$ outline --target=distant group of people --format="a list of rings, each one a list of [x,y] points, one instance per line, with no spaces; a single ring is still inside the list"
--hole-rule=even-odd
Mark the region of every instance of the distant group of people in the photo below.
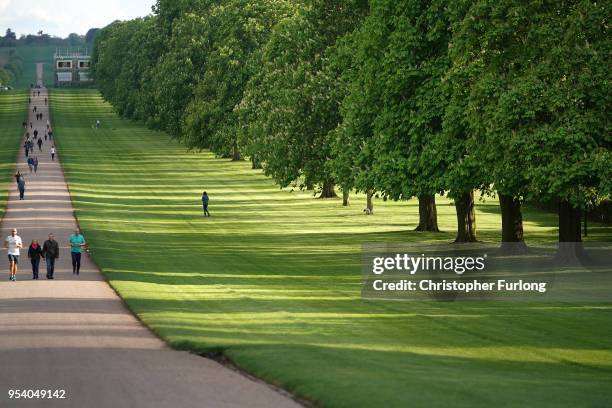
[[[32,122],[21,122],[26,131],[24,145],[24,153],[30,174],[37,174],[39,163],[39,159],[37,155],[33,155],[34,147],[38,146],[39,152],[43,152],[43,146],[47,140],[53,141],[53,132],[48,118],[46,121],[46,128],[43,142],[43,137],[39,135],[38,127],[34,127]],[[19,192],[20,200],[24,200],[26,184],[24,175],[17,170],[15,177]],[[32,111],[35,115],[36,121],[42,121],[44,116],[42,112],[38,112],[37,106],[33,106]],[[56,151],[55,143],[52,143],[49,152],[52,161],[55,161]],[[40,90],[33,90],[32,97],[40,96]],[[47,97],[44,98],[45,106],[47,103]],[[30,97],[30,102],[33,100]],[[31,129],[32,134],[29,133]]]
[[[32,279],[35,280],[39,279],[39,270],[41,258],[45,260],[47,273],[46,274],[47,279],[54,279],[55,267],[55,263],[60,254],[59,245],[55,238],[53,233],[49,233],[47,241],[46,239],[41,247],[37,239],[32,239],[27,251],[27,255],[32,267]],[[17,229],[13,228],[10,235],[5,238],[4,245],[8,252],[9,268],[10,275],[9,280],[15,282],[20,256],[20,251],[23,247],[22,239],[17,233]],[[79,228],[75,228],[75,232],[68,237],[71,249],[72,270],[74,275],[80,275],[82,249],[86,248],[86,242]]]

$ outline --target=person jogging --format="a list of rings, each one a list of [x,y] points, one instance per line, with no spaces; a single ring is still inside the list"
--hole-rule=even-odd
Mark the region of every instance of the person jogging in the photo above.
[[[18,180],[17,185],[19,193],[20,200],[24,200],[24,197],[26,185],[23,175],[20,175],[19,179]]]
[[[37,240],[33,239],[28,249],[28,258],[30,259],[32,267],[33,280],[38,280],[39,272],[40,260],[42,256],[42,249]]]
[[[43,244],[42,255],[46,262],[46,267],[47,273],[46,275],[47,279],[54,279],[54,268],[55,262],[59,257],[59,246],[52,233],[50,233],[47,240]]]
[[[203,207],[204,217],[208,216],[209,218],[210,216],[210,214],[208,210],[209,201],[209,197],[206,191],[204,191],[201,198]]]
[[[79,228],[76,228],[73,234],[69,236],[69,241],[71,248],[71,254],[72,262],[73,274],[79,275],[81,263],[81,253],[82,249],[86,244],[84,237],[81,233]]]
[[[52,148],[50,150],[52,161],[54,161],[54,159],[56,152],[55,146],[52,146]]]
[[[17,234],[17,229],[13,228],[9,236],[5,238],[4,246],[8,251],[9,266],[10,270],[10,275],[9,280],[14,282],[16,279],[16,273],[18,268],[18,264],[20,252],[20,248],[22,248],[22,242],[21,238]]]

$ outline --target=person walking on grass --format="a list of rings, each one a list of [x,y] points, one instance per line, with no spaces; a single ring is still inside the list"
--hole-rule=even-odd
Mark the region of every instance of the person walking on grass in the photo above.
[[[33,239],[28,249],[28,257],[31,261],[33,277],[32,280],[38,280],[39,272],[40,260],[42,256],[42,249],[37,240]]]
[[[54,160],[54,159],[56,152],[55,146],[52,146],[50,150],[51,155],[52,159],[53,162]]]
[[[21,238],[17,234],[17,229],[13,228],[10,235],[5,239],[4,246],[7,249],[9,262],[10,274],[9,280],[14,282],[16,279],[16,273],[18,269],[18,264],[20,252],[20,248],[22,248],[22,242]]]
[[[21,175],[18,180],[17,185],[19,193],[20,200],[24,200],[25,189],[26,185],[23,175]]]
[[[47,240],[43,244],[42,255],[46,262],[47,279],[54,279],[54,268],[55,262],[59,257],[59,246],[52,233],[50,233]]]
[[[206,191],[204,191],[201,198],[203,207],[204,217],[208,216],[209,218],[210,216],[210,214],[208,210],[209,201],[209,197]]]
[[[71,254],[72,262],[73,274],[79,275],[81,263],[82,248],[86,247],[86,243],[84,237],[81,233],[80,229],[76,228],[73,234],[69,236],[69,241],[71,248]]]

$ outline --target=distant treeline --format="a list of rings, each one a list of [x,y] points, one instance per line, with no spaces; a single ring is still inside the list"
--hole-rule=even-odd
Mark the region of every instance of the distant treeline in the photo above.
[[[405,1],[389,0],[158,0],[150,17],[114,23],[103,29],[94,44],[93,72],[100,91],[120,115],[139,120],[170,134],[191,148],[206,148],[223,157],[247,157],[281,185],[320,189],[322,198],[333,196],[340,187],[347,205],[350,191],[366,192],[368,213],[372,211],[371,195],[396,200],[418,197],[420,214],[419,230],[438,231],[435,194],[446,194],[454,200],[457,214],[457,242],[477,240],[474,207],[474,191],[500,198],[503,242],[523,242],[521,204],[526,200],[544,202],[559,200],[559,241],[581,241],[581,209],[592,207],[611,195],[612,187],[612,153],[610,67],[612,43],[608,29],[612,3],[575,0],[516,1],[512,0]]]
[[[81,35],[74,33],[69,34],[67,38],[62,38],[43,33],[42,31],[36,34],[21,35],[18,39],[15,33],[10,28],[7,29],[4,37],[0,37],[0,47],[10,47],[24,45],[34,45],[43,46],[47,45],[56,46],[84,46],[92,43],[96,35],[100,32],[100,28],[93,28],[87,31],[86,35]]]
[[[21,77],[23,70],[23,61],[21,57],[15,53],[15,49],[9,49],[7,55],[7,60],[0,69],[0,86],[8,86],[12,85]]]

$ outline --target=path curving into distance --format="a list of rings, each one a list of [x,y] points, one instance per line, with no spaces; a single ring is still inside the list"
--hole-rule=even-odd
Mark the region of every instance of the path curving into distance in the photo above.
[[[16,282],[9,282],[7,252],[3,249],[0,268],[0,407],[123,407],[137,408],[142,407],[299,407],[295,401],[214,361],[189,353],[170,349],[138,321],[125,307],[120,299],[104,280],[100,272],[84,253],[80,277],[72,276],[69,249],[66,241],[76,225],[67,185],[58,160],[52,162],[49,152],[51,145],[46,141],[41,152],[36,145],[34,151],[40,162],[38,174],[29,174],[22,145],[16,166],[26,177],[26,200],[20,201],[14,180],[11,185],[6,213],[1,226],[2,240],[16,227],[26,247],[34,237],[42,243],[50,232],[54,233],[61,248],[54,280],[46,280],[45,262],[41,261],[40,280],[33,281],[26,248],[22,250]],[[66,400],[10,400],[7,393],[11,389],[66,390]],[[48,91],[41,87],[40,96],[32,97],[28,118],[43,137],[49,108],[43,103]],[[43,115],[42,121],[36,121],[32,109],[35,104]],[[42,85],[42,63],[37,65],[37,83]]]

